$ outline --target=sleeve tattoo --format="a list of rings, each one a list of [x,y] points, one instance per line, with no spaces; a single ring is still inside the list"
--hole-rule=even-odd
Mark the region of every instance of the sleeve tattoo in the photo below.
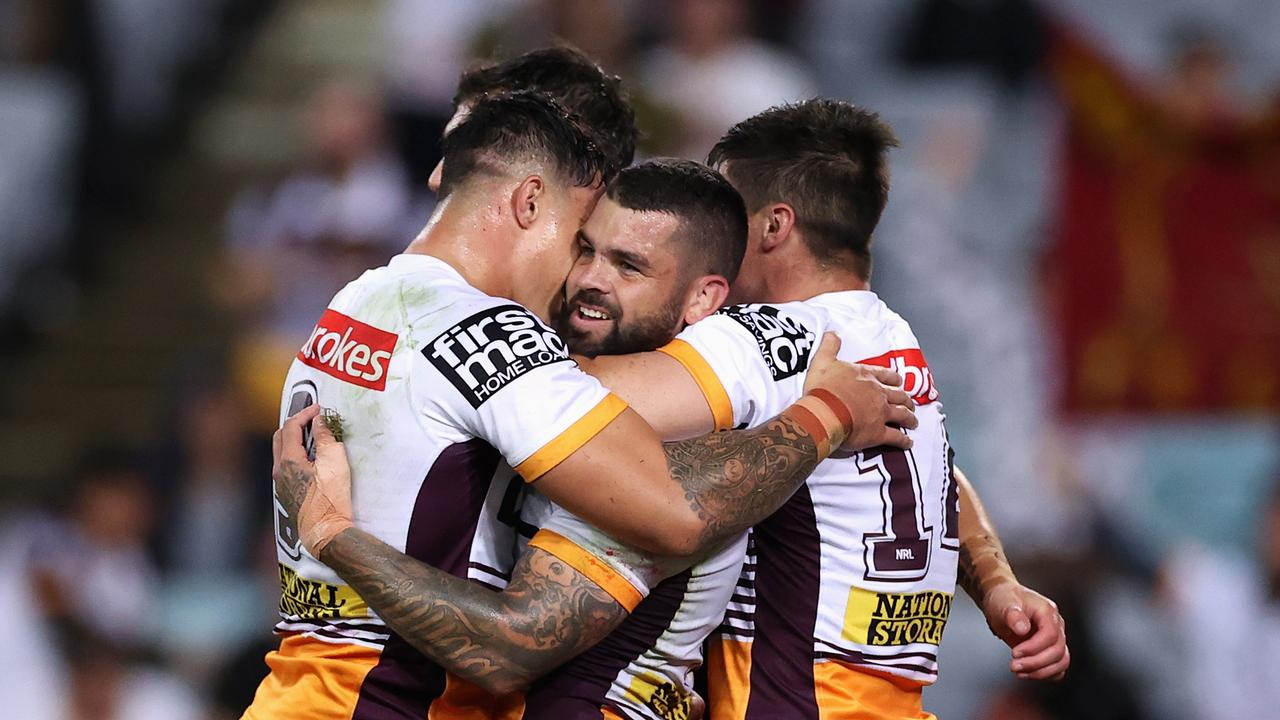
[[[702,540],[707,543],[741,532],[769,516],[786,502],[820,461],[817,445],[808,432],[784,412],[763,425],[750,430],[717,433],[687,440],[665,444],[670,474],[682,487],[689,505],[705,523]]]
[[[627,616],[626,610],[597,585],[549,553],[533,547],[520,558],[507,588],[501,594],[414,560],[361,530],[345,530],[324,549],[322,560],[353,586],[392,630],[451,673],[499,695],[526,688],[534,680],[600,641]]]
[[[394,632],[450,672],[497,694],[524,689],[534,680],[600,641],[628,616],[626,610],[596,584],[549,553],[533,547],[520,558],[508,587],[500,594],[415,560],[363,531],[348,528],[326,546],[320,559],[352,586]],[[671,477],[680,483],[690,507],[707,523],[703,538],[709,541],[740,532],[771,514],[789,498],[819,462],[817,446],[807,432],[784,413],[756,429],[715,434],[664,445]]]

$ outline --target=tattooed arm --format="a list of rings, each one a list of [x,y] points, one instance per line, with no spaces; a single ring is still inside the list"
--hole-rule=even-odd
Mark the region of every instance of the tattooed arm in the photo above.
[[[349,525],[318,547],[308,544],[308,549],[347,581],[395,632],[448,671],[497,694],[518,690],[604,638],[627,617],[627,610],[594,582],[546,551],[533,547],[519,560],[507,589],[499,594],[415,560],[364,532]],[[756,429],[670,443],[664,447],[671,476],[682,481],[688,499],[720,534],[742,529],[743,518],[770,512],[780,496],[760,476],[806,477],[820,459],[819,445],[792,409]],[[303,518],[302,536],[313,537],[306,524],[316,501],[343,503],[341,487],[349,487],[350,471],[340,445],[323,425],[313,425],[317,460],[307,460],[297,420],[291,419],[277,436],[276,495],[288,518]],[[282,432],[298,440],[281,440]]]
[[[1014,574],[995,529],[976,491],[965,475],[957,467],[954,472],[960,499],[958,583],[981,609],[992,632],[1010,646],[1012,654],[1010,669],[1020,677],[1032,679],[1061,679],[1070,663],[1070,655],[1065,636],[1065,625],[1056,605],[1052,600],[1021,584]]]
[[[507,588],[501,594],[416,561],[359,529],[345,530],[323,549],[320,559],[341,575],[397,634],[451,673],[497,695],[525,689],[534,680],[600,641],[628,616],[625,609],[596,584],[546,551],[533,547],[520,558]]]

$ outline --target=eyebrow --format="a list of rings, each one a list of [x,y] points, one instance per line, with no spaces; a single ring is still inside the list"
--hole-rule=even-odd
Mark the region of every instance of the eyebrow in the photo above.
[[[651,263],[644,257],[631,251],[618,249],[612,249],[606,253],[616,262],[625,262],[630,264],[642,271],[648,271],[651,267]]]

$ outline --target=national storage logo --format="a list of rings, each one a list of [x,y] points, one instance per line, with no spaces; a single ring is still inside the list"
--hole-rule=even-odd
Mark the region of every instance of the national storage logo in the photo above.
[[[370,616],[367,604],[350,586],[337,586],[299,576],[293,569],[283,564],[278,564],[281,589],[279,612],[286,618],[302,620],[319,620],[339,618],[364,618]]]
[[[564,341],[528,310],[518,305],[511,304],[489,308],[470,316],[439,335],[422,350],[423,355],[452,383],[474,408],[478,408],[501,389],[522,375],[538,367],[570,360],[568,349]]]
[[[939,645],[950,612],[953,596],[948,593],[929,590],[912,593],[879,593],[855,587],[850,590],[843,633],[844,639],[866,646],[900,646],[918,643]]]

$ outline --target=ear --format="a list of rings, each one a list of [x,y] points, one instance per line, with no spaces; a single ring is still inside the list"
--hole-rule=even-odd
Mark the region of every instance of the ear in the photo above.
[[[791,206],[784,203],[775,203],[766,206],[758,212],[763,215],[763,230],[761,242],[761,253],[767,253],[777,250],[786,244],[791,238],[795,223],[795,211]]]
[[[691,324],[699,321],[714,313],[722,307],[727,299],[729,292],[729,283],[725,277],[718,275],[706,275],[696,280],[691,288],[686,300],[685,309],[683,319],[686,324]]]
[[[543,178],[537,175],[529,175],[512,192],[510,200],[512,213],[518,225],[523,229],[528,229],[537,221],[542,205],[545,199],[546,188]]]

